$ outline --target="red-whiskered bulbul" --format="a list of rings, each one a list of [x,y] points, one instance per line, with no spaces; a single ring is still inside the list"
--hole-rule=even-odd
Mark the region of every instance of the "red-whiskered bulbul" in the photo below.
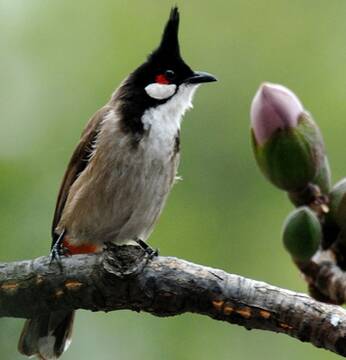
[[[72,254],[87,253],[100,251],[105,243],[111,242],[120,245],[135,241],[143,245],[152,231],[174,182],[179,161],[180,139],[180,126],[183,114],[192,106],[191,102],[194,92],[201,83],[216,81],[215,76],[202,72],[194,72],[183,60],[180,54],[178,38],[179,12],[175,6],[171,12],[163,33],[160,45],[148,58],[145,62],[129,75],[112,95],[108,103],[94,114],[88,123],[73,154],[65,174],[58,197],[52,228],[52,257],[58,257],[62,247]],[[29,356],[35,355],[42,359],[57,359],[67,348],[70,341],[74,312],[59,311],[40,315],[26,321],[19,343],[19,349],[22,354]]]

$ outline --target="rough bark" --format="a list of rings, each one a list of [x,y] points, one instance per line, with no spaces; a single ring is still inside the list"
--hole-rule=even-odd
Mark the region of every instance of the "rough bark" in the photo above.
[[[340,307],[319,302],[306,295],[278,288],[264,283],[171,257],[155,257],[151,260],[139,247],[113,247],[98,255],[80,255],[64,258],[62,262],[62,271],[56,263],[50,265],[48,256],[31,260],[0,264],[0,316],[31,318],[36,314],[60,309],[85,309],[93,311],[108,311],[126,309],[149,312],[154,315],[164,317],[190,312],[209,316],[214,319],[241,325],[248,329],[260,329],[287,334],[300,340],[332,351],[346,357],[346,311]]]

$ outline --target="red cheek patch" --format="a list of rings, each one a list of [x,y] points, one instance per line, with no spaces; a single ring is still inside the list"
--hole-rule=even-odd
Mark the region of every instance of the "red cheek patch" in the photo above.
[[[161,74],[157,75],[155,78],[155,82],[161,84],[169,84],[169,82],[165,75]]]

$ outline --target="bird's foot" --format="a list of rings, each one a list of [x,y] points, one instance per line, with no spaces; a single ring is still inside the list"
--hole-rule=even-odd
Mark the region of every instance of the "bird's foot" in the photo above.
[[[63,231],[55,242],[51,249],[50,254],[50,264],[51,264],[55,261],[56,261],[60,268],[61,270],[62,268],[62,256],[66,256],[69,255],[68,249],[67,249],[63,246],[63,242],[66,231],[64,229]]]
[[[151,260],[152,259],[160,254],[158,249],[154,249],[142,240],[138,238],[134,240],[144,251],[148,256]]]
[[[61,270],[62,268],[62,264],[61,257],[63,256],[63,252],[61,248],[60,244],[54,244],[51,250],[50,255],[50,264],[53,264],[51,263],[56,262],[60,268]]]

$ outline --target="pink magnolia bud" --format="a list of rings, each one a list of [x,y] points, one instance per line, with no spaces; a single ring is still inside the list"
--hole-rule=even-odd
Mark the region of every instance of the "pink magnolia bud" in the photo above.
[[[318,127],[309,113],[305,111],[300,101],[293,92],[281,85],[263,83],[257,92],[251,105],[251,132],[254,154],[258,164],[263,173],[273,184],[282,189],[291,192],[301,192],[310,183],[319,185],[322,190],[329,188],[330,173],[327,164],[322,137]]]
[[[256,142],[260,145],[264,144],[278,129],[283,129],[294,128],[297,126],[299,117],[304,111],[302,104],[295,94],[285,87],[284,86],[270,83],[263,83],[257,92],[252,102],[251,109],[251,127],[252,127]]]

